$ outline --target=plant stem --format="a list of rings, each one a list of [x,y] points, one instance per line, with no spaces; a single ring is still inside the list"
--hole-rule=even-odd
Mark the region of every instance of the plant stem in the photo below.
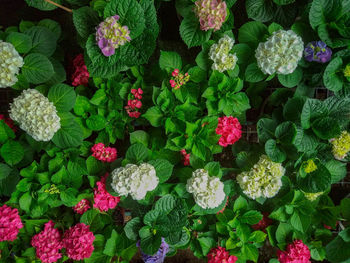
[[[68,12],[72,13],[72,9],[70,9],[59,4],[51,0],[43,0],[58,7]]]

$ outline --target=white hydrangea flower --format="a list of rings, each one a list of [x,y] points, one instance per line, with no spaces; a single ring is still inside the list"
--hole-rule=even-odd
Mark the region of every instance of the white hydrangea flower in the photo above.
[[[263,73],[271,75],[275,73],[282,74],[291,74],[296,68],[299,61],[302,57],[304,48],[304,44],[301,37],[299,36],[291,30],[286,31],[284,30],[275,31],[267,40],[268,41],[259,44],[256,50],[255,55],[259,67]]]
[[[205,209],[209,209],[217,207],[222,203],[225,198],[224,188],[224,184],[220,181],[218,177],[210,177],[207,171],[203,169],[198,169],[193,172],[192,176],[187,182],[186,188],[188,192],[193,194],[196,203],[201,207]]]
[[[18,75],[20,69],[23,65],[23,59],[16,50],[14,46],[10,43],[6,42],[4,42],[0,40],[0,88],[4,88],[13,86],[18,80],[16,75]]]
[[[218,70],[219,72],[223,72],[227,70],[232,69],[236,66],[237,60],[238,60],[236,54],[233,54],[229,53],[232,48],[234,44],[234,40],[228,36],[226,34],[224,37],[219,40],[217,44],[213,44],[210,49],[209,54],[210,59],[214,62],[212,66],[213,71],[214,70]]]
[[[246,195],[253,199],[259,198],[261,197],[270,198],[276,195],[282,185],[281,179],[285,172],[285,170],[281,164],[279,163],[272,162],[266,155],[262,155],[257,163],[247,172],[243,172],[237,176],[237,180],[241,188]]]
[[[134,200],[141,200],[146,196],[147,192],[155,189],[159,183],[159,179],[156,175],[155,168],[151,165],[147,163],[143,163],[138,166],[134,164],[128,164],[124,167],[118,168],[112,171],[112,182],[111,184],[112,188],[122,196],[126,196],[130,194]]]
[[[25,131],[37,141],[47,141],[51,140],[54,135],[61,127],[60,122],[60,118],[57,114],[56,108],[52,102],[38,91],[34,89],[26,89],[28,90],[23,90],[22,94],[16,98],[14,100],[10,105],[9,115],[11,119],[17,121],[19,124],[21,129]]]

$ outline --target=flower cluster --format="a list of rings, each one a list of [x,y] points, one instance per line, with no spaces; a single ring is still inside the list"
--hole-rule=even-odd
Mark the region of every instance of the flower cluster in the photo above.
[[[223,247],[218,246],[217,248],[212,248],[208,254],[207,256],[208,258],[208,263],[235,263],[238,259],[236,256],[232,255],[230,255],[228,251]]]
[[[142,103],[141,101],[143,92],[141,88],[137,88],[139,89],[131,89],[131,93],[134,98],[128,100],[128,104],[129,105],[125,106],[126,111],[129,116],[130,117],[135,118],[139,118],[141,114],[137,109],[139,109],[142,107]]]
[[[51,184],[50,187],[50,188],[44,190],[45,193],[49,193],[51,195],[55,194],[59,194],[60,192],[60,191],[55,184]]]
[[[289,74],[293,72],[297,67],[298,62],[301,58],[303,54],[303,42],[301,38],[291,30],[286,31],[284,30],[280,30],[274,32],[267,40],[266,42],[260,43],[256,50],[255,55],[259,67],[263,73],[271,75],[275,73],[280,74]]]
[[[31,136],[38,141],[47,141],[51,140],[54,135],[61,127],[60,122],[60,118],[57,114],[56,107],[43,95],[38,91],[34,89],[28,89],[23,91],[21,95],[14,99],[13,103],[10,104],[10,118],[16,121],[20,124],[20,128],[27,132]]]
[[[265,232],[265,229],[274,222],[273,221],[273,220],[269,218],[269,213],[265,212],[261,213],[263,214],[263,218],[256,224],[252,225],[252,228],[255,230],[261,230]]]
[[[66,250],[68,257],[74,260],[82,260],[90,257],[94,249],[93,243],[95,239],[95,237],[91,231],[89,230],[89,226],[83,223],[79,223],[74,226],[70,228],[64,233],[63,242],[63,246]]]
[[[98,188],[94,188],[94,203],[93,207],[98,208],[101,212],[106,211],[110,209],[114,209],[120,201],[120,197],[113,196],[111,195],[107,192],[105,182],[106,184],[106,179],[109,175],[107,174],[103,177],[102,177],[100,181],[96,183],[97,187]]]
[[[300,240],[295,240],[292,244],[288,244],[286,250],[287,251],[280,251],[280,249],[277,253],[279,262],[284,263],[308,263],[310,262],[310,258],[311,256],[309,248]]]
[[[325,192],[308,193],[304,192],[304,196],[310,201],[314,201]]]
[[[344,78],[345,76],[350,83],[350,64],[348,64],[343,71]]]
[[[193,173],[191,178],[187,180],[186,188],[189,193],[193,193],[194,198],[196,203],[201,207],[205,209],[209,209],[218,207],[224,201],[225,197],[224,189],[224,185],[218,177],[210,176],[206,170],[202,169],[196,169]]]
[[[172,77],[169,82],[170,82],[171,87],[175,89],[179,89],[180,87],[184,85],[189,81],[190,77],[191,76],[187,73],[184,74],[180,73],[179,69],[175,69],[172,73]]]
[[[102,143],[96,143],[91,149],[92,153],[93,152],[92,156],[99,160],[103,162],[112,162],[116,160],[117,158],[117,151],[115,148],[111,147],[104,147],[106,146]]]
[[[304,57],[307,61],[311,62],[313,61],[321,63],[325,63],[329,61],[330,61],[332,55],[332,51],[324,42],[320,41],[313,41],[309,43],[305,46],[304,53]]]
[[[86,86],[88,85],[89,77],[89,73],[85,64],[83,54],[80,54],[76,56],[73,61],[73,67],[74,71],[71,77],[72,85],[75,86],[83,85]]]
[[[2,114],[0,114],[0,120],[3,120],[7,126],[13,130],[13,132],[16,132],[17,130],[16,126],[14,124],[13,120],[9,118],[7,118]]]
[[[340,160],[344,159],[350,150],[350,133],[344,130],[339,137],[331,139],[330,142],[332,145],[332,150],[333,154],[336,159]]]
[[[317,166],[313,160],[311,159],[309,159],[309,160],[303,163],[303,169],[307,174],[313,172],[317,170]]]
[[[186,152],[185,148],[184,150],[183,148],[180,152],[183,158],[183,165],[185,166],[189,166],[190,164],[190,154]]]
[[[165,241],[163,237],[161,240],[161,244],[159,250],[153,255],[148,255],[142,252],[142,249],[141,252],[141,256],[144,262],[145,263],[163,263],[167,254],[169,250],[169,246]],[[140,247],[140,242],[138,241],[136,245],[139,247]]]
[[[118,169],[113,170],[112,175],[113,176],[111,185],[114,190],[115,191],[122,196],[126,196],[130,194],[134,200],[141,200],[146,196],[147,192],[155,189],[159,183],[159,179],[156,175],[155,169],[152,165],[145,163],[138,165],[132,164],[128,164],[124,167],[116,168]]]
[[[114,54],[116,49],[122,46],[126,43],[131,41],[130,32],[127,26],[121,26],[118,21],[120,17],[117,15],[108,17],[104,21],[100,23],[97,29],[96,36],[96,40],[99,47],[104,55],[105,56],[110,56]]]
[[[17,76],[19,73],[20,68],[24,65],[23,59],[16,50],[14,46],[10,43],[1,41],[0,39],[0,88],[4,88],[13,86],[18,81]]]
[[[281,179],[285,172],[285,170],[281,164],[279,163],[272,162],[266,155],[262,155],[257,163],[247,172],[243,172],[237,176],[237,180],[241,188],[246,195],[253,199],[259,198],[261,197],[270,198],[276,195],[282,185]]]
[[[218,118],[218,125],[216,129],[216,134],[221,135],[221,136],[218,143],[222,146],[226,147],[233,144],[239,140],[241,138],[242,134],[242,129],[241,125],[238,120],[238,119],[231,116],[228,117],[226,116]]]
[[[14,241],[17,237],[19,230],[24,227],[23,226],[21,219],[16,208],[12,208],[6,205],[4,205],[0,207],[0,242],[5,241]]]
[[[219,72],[223,72],[227,70],[234,69],[236,65],[238,59],[236,55],[237,54],[231,54],[230,51],[232,48],[234,44],[234,39],[230,38],[230,37],[226,35],[220,39],[217,44],[213,44],[210,49],[209,54],[210,59],[214,62],[212,66],[213,71],[214,70],[218,70]]]
[[[90,204],[88,200],[86,199],[82,199],[81,201],[76,204],[73,208],[73,210],[77,213],[82,215],[83,214],[90,208]]]
[[[42,262],[49,263],[55,262],[62,257],[62,255],[59,250],[63,248],[62,238],[59,230],[54,228],[55,223],[50,220],[49,222],[45,224],[44,230],[34,236],[31,241],[32,246],[36,249],[36,255]]]
[[[195,7],[194,11],[198,18],[199,18],[200,26],[201,30],[207,31],[211,29],[215,29],[213,30],[216,31],[220,29],[227,16],[227,9],[226,2],[221,0],[197,0],[195,3]]]

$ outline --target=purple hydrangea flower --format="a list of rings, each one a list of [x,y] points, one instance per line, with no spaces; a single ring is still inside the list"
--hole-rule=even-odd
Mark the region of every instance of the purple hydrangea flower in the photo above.
[[[141,256],[145,263],[163,263],[167,254],[169,250],[169,246],[165,241],[163,237],[162,240],[161,245],[158,251],[153,255],[148,255],[142,252],[142,249],[141,252]],[[137,244],[138,247],[140,247],[140,241],[138,241]]]
[[[308,43],[304,50],[304,57],[307,61],[311,62],[313,61],[321,63],[325,63],[329,61],[331,59],[332,51],[329,47],[327,47],[325,43],[321,41],[313,41],[309,43]]]
[[[117,48],[123,45],[131,40],[130,36],[130,32],[127,26],[121,26],[118,22],[120,17],[117,15],[109,17],[104,20],[106,21],[101,22],[97,28],[96,34],[96,38],[97,44],[105,56],[110,56],[114,54]]]

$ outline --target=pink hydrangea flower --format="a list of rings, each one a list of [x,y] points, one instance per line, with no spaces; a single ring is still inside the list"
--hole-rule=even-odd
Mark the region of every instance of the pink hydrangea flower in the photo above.
[[[90,208],[90,204],[88,200],[86,199],[82,199],[81,201],[77,203],[78,204],[74,206],[73,209],[75,212],[82,215],[83,214]]]
[[[92,156],[99,160],[103,162],[112,162],[116,160],[117,158],[117,151],[115,148],[111,147],[104,147],[106,146],[102,143],[96,143],[91,149],[92,153],[93,152]]]
[[[229,252],[223,247],[218,246],[217,248],[212,248],[210,252],[209,252],[207,256],[208,258],[208,263],[235,263],[238,259],[237,257],[233,255],[229,255]]]
[[[89,226],[83,223],[79,223],[74,226],[70,228],[64,233],[63,242],[63,246],[66,250],[68,257],[74,260],[82,260],[90,257],[94,249],[93,243],[95,239],[95,237],[91,231],[89,230]]]
[[[12,208],[6,205],[4,205],[0,207],[0,242],[3,241],[14,241],[17,237],[19,230],[24,227],[23,226],[21,219],[16,208]]]
[[[284,263],[308,263],[310,262],[310,258],[311,256],[309,248],[300,240],[295,240],[292,244],[288,244],[286,250],[287,251],[278,251],[277,254],[279,262]]]
[[[182,154],[183,158],[183,165],[185,166],[189,166],[190,164],[190,154],[185,151],[187,150],[183,149],[179,152]]]
[[[265,232],[267,227],[273,223],[273,220],[268,217],[269,215],[269,213],[265,212],[261,213],[263,214],[263,218],[256,224],[252,225],[252,228],[255,230],[261,230]]]
[[[241,138],[242,134],[242,129],[241,125],[238,120],[238,119],[231,116],[228,117],[226,116],[222,117],[220,117],[218,121],[218,125],[216,129],[216,133],[219,135],[222,135],[219,140],[219,145],[226,147],[233,144],[239,140]]]
[[[124,107],[129,117],[134,118],[139,118],[141,114],[137,109],[139,109],[142,107],[142,103],[141,101],[143,92],[141,88],[137,88],[139,89],[131,89],[131,97],[133,97],[133,98],[128,100],[127,106]]]
[[[225,1],[219,0],[199,0],[195,2],[195,8],[194,10],[196,14],[199,19],[200,25],[201,30],[208,31],[206,30],[214,29],[214,31],[216,31],[220,29],[222,25],[226,18],[227,14],[226,5]]]
[[[49,222],[45,224],[44,230],[34,236],[31,241],[32,246],[36,249],[36,255],[42,262],[49,263],[55,262],[62,257],[62,254],[58,251],[63,248],[61,232],[59,230],[54,228],[55,223],[50,220]]]
[[[71,77],[72,83],[73,86],[77,86],[82,85],[87,86],[88,84],[89,77],[89,73],[85,64],[83,54],[80,54],[76,56],[73,61],[73,66],[74,72]]]
[[[101,181],[100,181],[96,183],[97,187],[98,188],[94,188],[94,207],[99,209],[101,212],[106,211],[110,209],[114,209],[120,201],[120,197],[113,196],[108,193],[105,185],[106,179],[108,176],[108,172],[103,178],[102,176]]]
[[[14,131],[12,132],[16,132],[17,130],[16,126],[14,124],[13,120],[9,118],[7,118],[2,114],[0,114],[0,120],[4,120],[5,124],[6,124]]]

